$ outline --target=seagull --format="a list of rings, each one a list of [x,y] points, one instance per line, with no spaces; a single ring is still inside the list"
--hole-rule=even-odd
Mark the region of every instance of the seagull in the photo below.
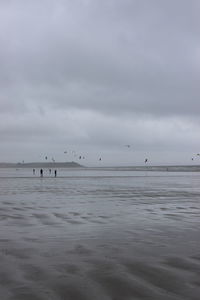
[[[145,160],[145,163],[149,162],[148,161],[147,157]]]

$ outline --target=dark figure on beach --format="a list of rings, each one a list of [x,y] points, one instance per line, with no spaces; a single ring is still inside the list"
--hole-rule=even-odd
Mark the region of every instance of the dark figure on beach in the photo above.
[[[57,170],[54,171],[54,175],[56,178],[57,174]]]
[[[35,169],[33,169],[33,175],[35,175]]]
[[[51,174],[51,169],[49,169],[49,174]]]
[[[43,177],[43,169],[40,169],[40,177]]]

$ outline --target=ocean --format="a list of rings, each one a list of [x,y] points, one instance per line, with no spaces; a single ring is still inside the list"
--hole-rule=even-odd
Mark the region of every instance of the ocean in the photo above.
[[[116,168],[75,168],[57,169],[57,178],[52,171],[50,175],[48,169],[44,170],[44,175],[41,179],[37,168],[34,176],[32,169],[27,168],[13,169],[0,169],[0,299],[7,300],[130,300],[136,299],[167,300],[198,300],[200,293],[200,172],[165,171],[153,171],[143,170],[137,171],[133,168]]]

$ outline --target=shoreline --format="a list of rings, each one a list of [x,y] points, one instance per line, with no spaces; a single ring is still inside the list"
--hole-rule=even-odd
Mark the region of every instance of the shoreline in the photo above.
[[[39,162],[21,163],[0,163],[0,168],[79,168],[83,167],[83,166],[77,163],[72,161],[73,162]]]

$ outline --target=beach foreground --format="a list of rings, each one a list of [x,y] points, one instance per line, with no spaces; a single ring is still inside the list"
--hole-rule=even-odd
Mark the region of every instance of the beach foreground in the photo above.
[[[2,169],[0,173],[0,256],[0,298],[6,300],[56,300],[60,299],[87,300],[118,300],[139,299],[186,300],[199,299],[200,287],[200,173],[166,172],[142,172],[113,170],[59,170],[57,179],[49,176],[42,178],[32,175],[31,170],[14,171]]]

